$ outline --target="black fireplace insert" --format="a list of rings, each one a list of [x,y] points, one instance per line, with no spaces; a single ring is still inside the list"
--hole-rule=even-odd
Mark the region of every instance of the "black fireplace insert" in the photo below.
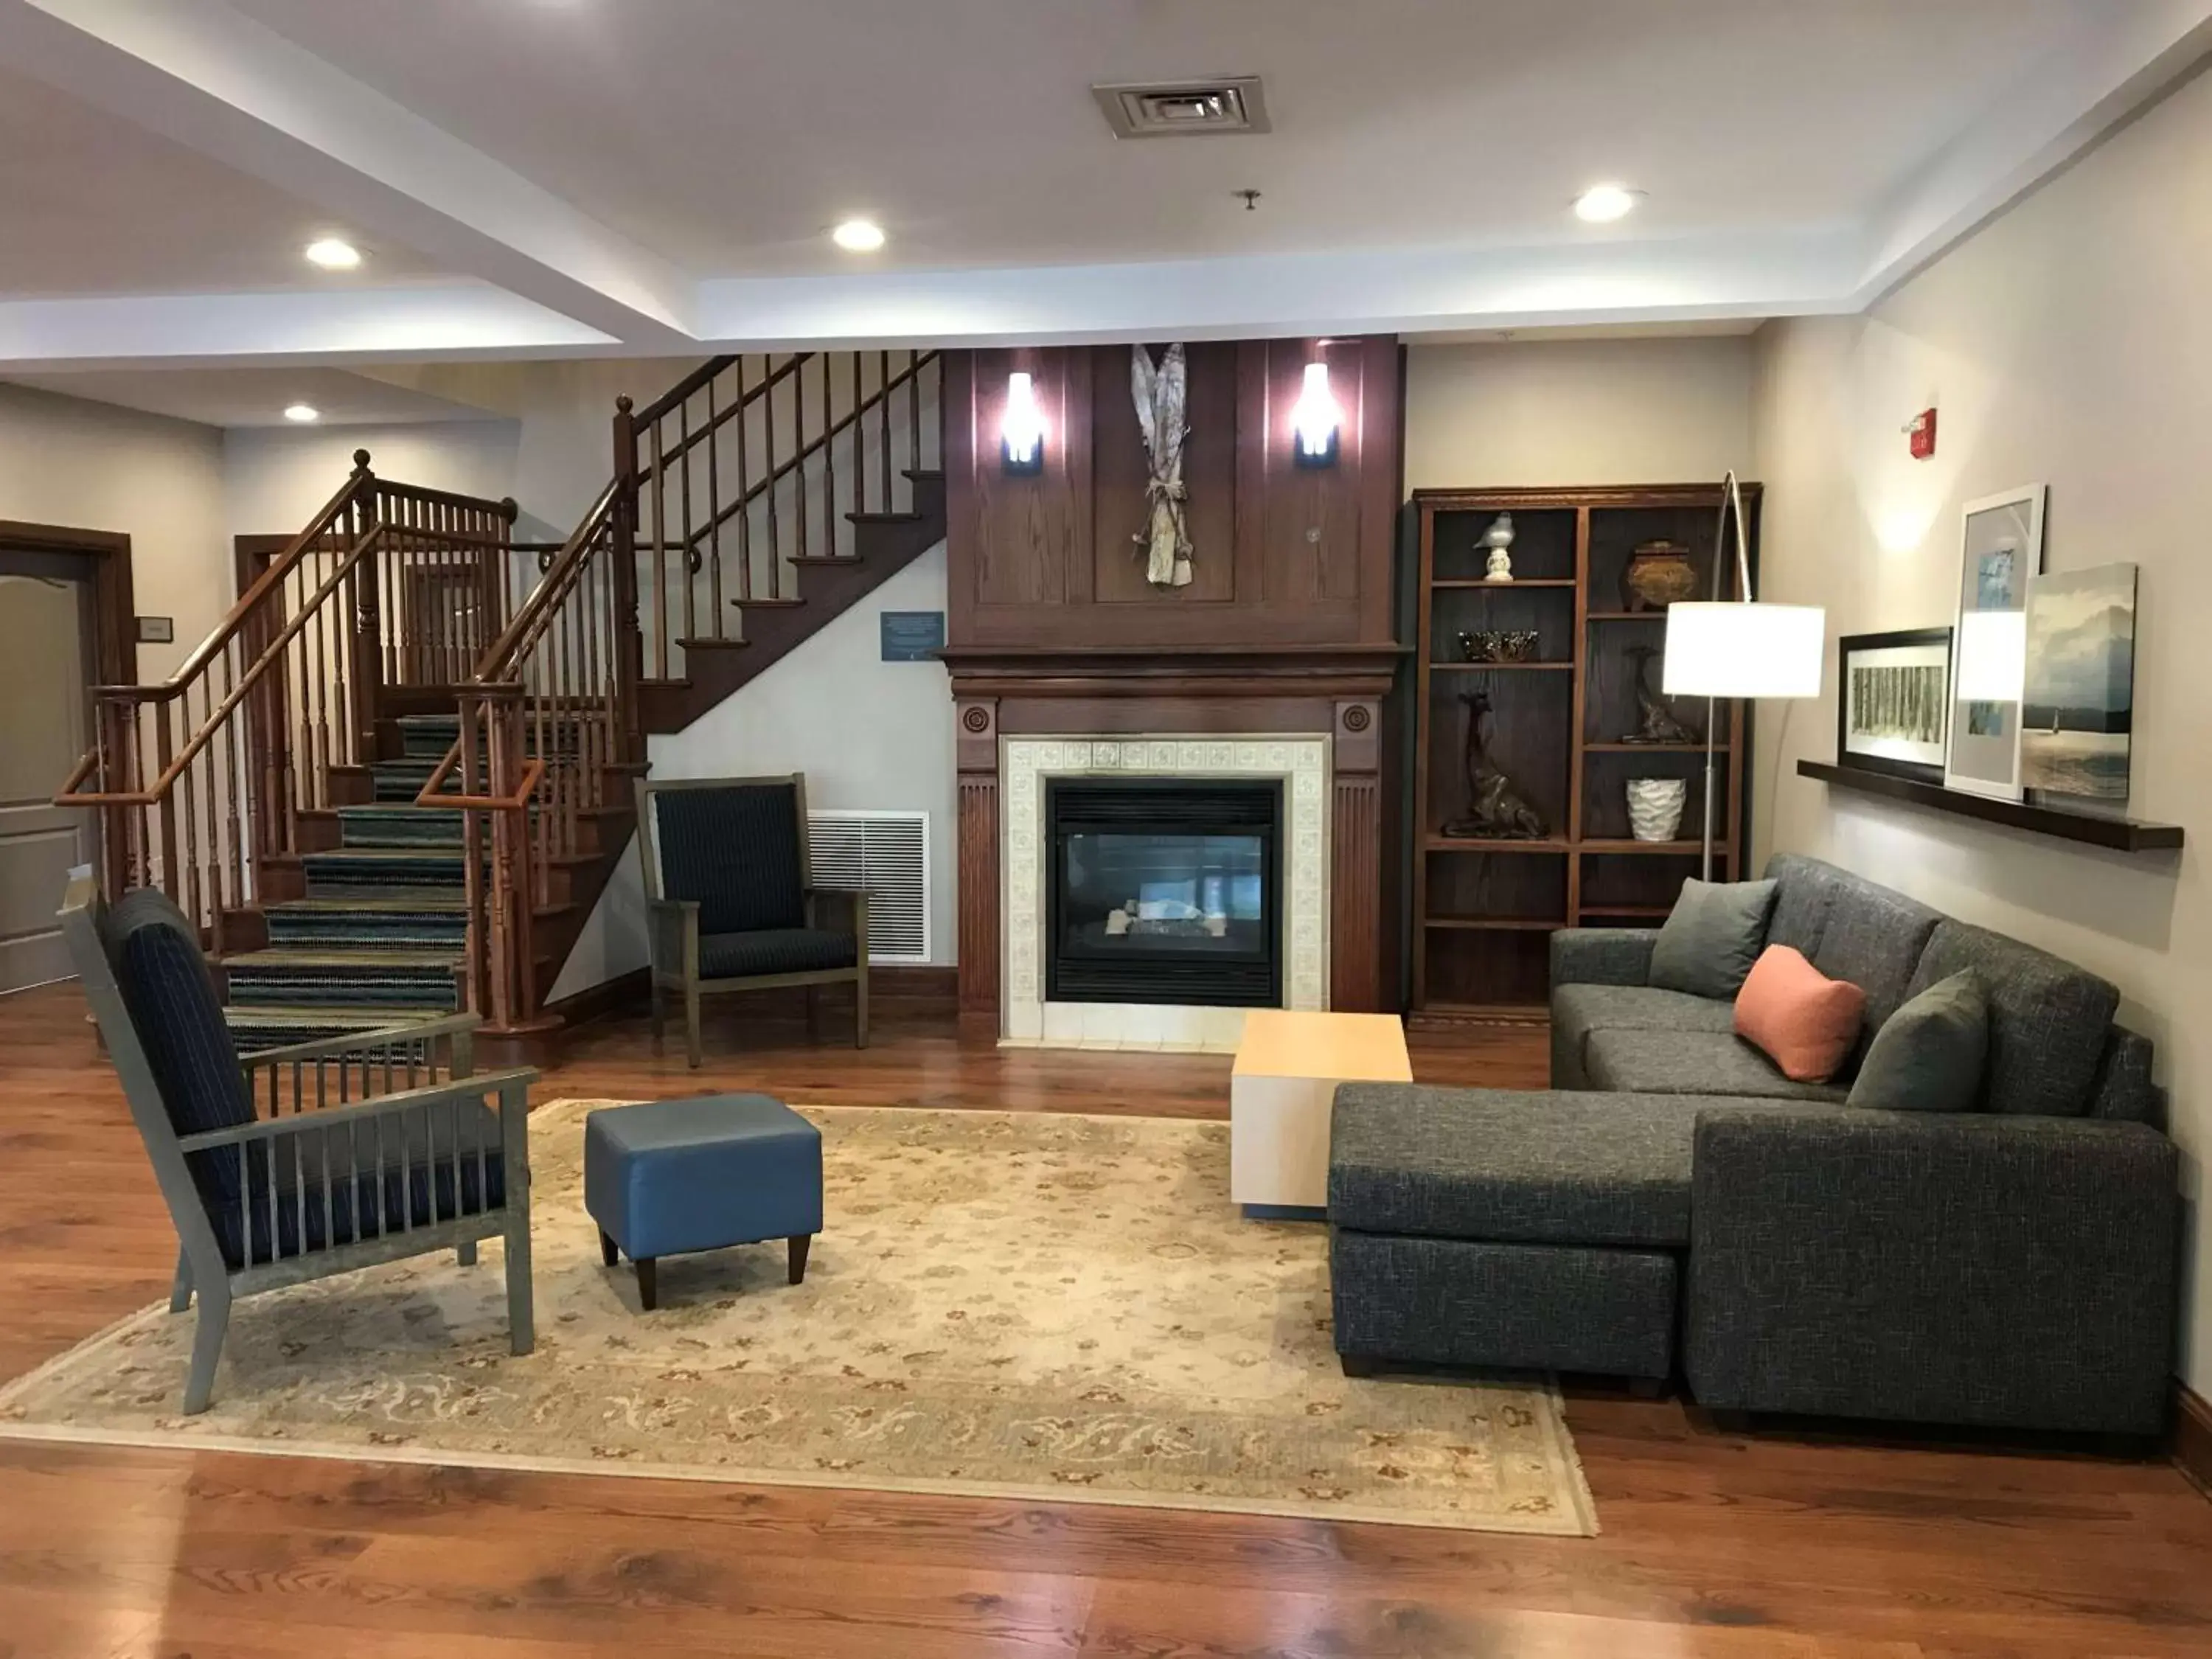
[[[1273,1007],[1281,1004],[1281,782],[1212,779],[1048,779],[1047,812],[1051,869],[1048,902],[1047,997],[1051,1000]]]

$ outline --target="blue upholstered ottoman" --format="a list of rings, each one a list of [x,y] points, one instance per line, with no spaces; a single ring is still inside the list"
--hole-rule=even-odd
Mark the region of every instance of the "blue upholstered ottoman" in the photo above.
[[[776,1238],[788,1240],[788,1282],[801,1283],[811,1237],[822,1227],[822,1144],[817,1128],[781,1103],[762,1094],[739,1094],[661,1101],[599,1109],[587,1116],[585,1139],[585,1203],[600,1230],[604,1259],[611,1267],[625,1254],[635,1262],[643,1309],[657,1306],[656,1262],[661,1257]]]

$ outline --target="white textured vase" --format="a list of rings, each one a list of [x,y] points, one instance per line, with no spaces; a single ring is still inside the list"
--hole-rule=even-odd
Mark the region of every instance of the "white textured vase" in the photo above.
[[[1632,834],[1637,841],[1649,842],[1668,842],[1677,838],[1686,806],[1687,782],[1680,779],[1639,779],[1628,781],[1626,787],[1628,808]]]

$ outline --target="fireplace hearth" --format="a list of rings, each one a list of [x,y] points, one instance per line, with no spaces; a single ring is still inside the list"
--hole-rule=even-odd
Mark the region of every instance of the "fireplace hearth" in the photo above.
[[[1048,848],[1046,994],[1051,1001],[1243,1007],[1282,1006],[1282,789],[1281,780],[1069,778],[1047,781]]]

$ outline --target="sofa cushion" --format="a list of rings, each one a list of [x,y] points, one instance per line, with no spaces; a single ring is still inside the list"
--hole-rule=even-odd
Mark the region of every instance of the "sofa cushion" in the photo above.
[[[143,888],[125,893],[106,913],[101,927],[121,995],[170,1124],[179,1139],[252,1123],[255,1110],[197,933],[175,903],[160,889]],[[258,1147],[223,1147],[187,1153],[186,1161],[204,1206],[211,1217],[234,1215],[250,1171],[265,1182],[266,1154]]]
[[[855,966],[858,958],[855,936],[818,928],[789,927],[742,933],[702,934],[699,943],[699,967],[702,979],[734,978],[829,970]]]
[[[1842,1076],[1853,1076],[1873,1035],[1911,994],[1910,988],[1931,933],[1942,919],[1939,913],[1903,895],[1839,871],[1817,948],[1810,955],[1814,965],[1830,978],[1847,980],[1867,994],[1864,1024],[1859,1042]]]
[[[1800,951],[1787,945],[1771,945],[1761,954],[1735,1003],[1735,1033],[1761,1050],[1787,1078],[1802,1082],[1825,1082],[1835,1074],[1855,1047],[1863,1018],[1864,994],[1849,981],[1827,978],[1814,969]]]
[[[1768,932],[1769,944],[1788,945],[1811,960],[1816,957],[1834,896],[1845,882],[1853,878],[1834,866],[1799,854],[1777,854],[1771,858],[1765,876],[1778,884],[1778,899]]]
[[[2108,1030],[2087,1115],[2102,1120],[2140,1122],[2161,1131],[2166,1128],[2165,1100],[2154,1078],[2154,1044],[2139,1034],[2116,1026]]]
[[[788,781],[661,790],[651,797],[662,893],[668,899],[699,902],[701,931],[716,933],[800,927],[804,923],[804,887],[796,788]]]
[[[1981,928],[1947,920],[1935,928],[1910,987],[1915,994],[1966,969],[1977,973],[1989,1003],[1989,1046],[1979,1104],[1984,1110],[2066,1117],[2087,1113],[2119,992],[2111,984],[2039,949]]]
[[[1969,1112],[1979,1106],[1988,1046],[1989,1005],[1978,975],[1968,969],[1940,981],[1911,998],[1874,1036],[1847,1103],[1856,1108],[1894,1111]]]
[[[1653,986],[1708,997],[1734,999],[1763,948],[1778,888],[1770,881],[1715,884],[1693,879],[1685,880],[1680,897],[1661,929],[1652,953],[1649,981]]]
[[[1445,1088],[1394,1084],[1346,1084],[1335,1091],[1328,1203],[1332,1225],[1361,1231],[1522,1243],[1668,1246],[1687,1242],[1692,1143],[1697,1111],[1717,1105],[1742,1106],[1738,1100]]]
[[[1584,1045],[1584,1066],[1591,1089],[1661,1095],[1692,1095],[1801,1102],[1841,1103],[1847,1091],[1832,1084],[1797,1083],[1784,1076],[1762,1053],[1729,1031],[1599,1031],[1592,1033]]]

